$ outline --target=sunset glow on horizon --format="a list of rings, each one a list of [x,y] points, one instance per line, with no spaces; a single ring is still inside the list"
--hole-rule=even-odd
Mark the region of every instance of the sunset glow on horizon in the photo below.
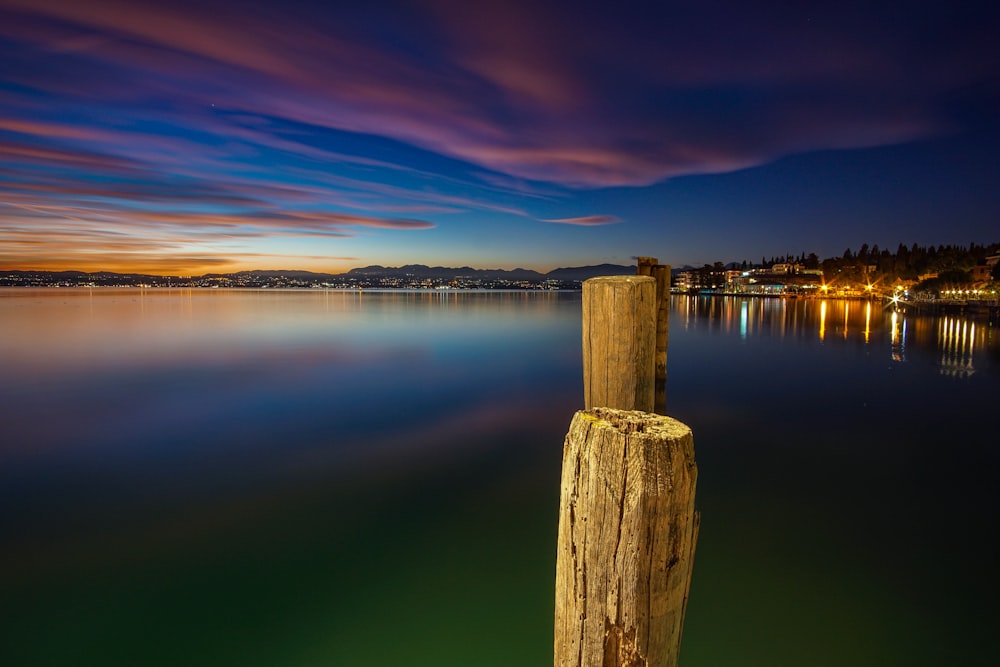
[[[651,254],[674,266],[804,252],[838,256],[845,246],[993,242],[1000,212],[1000,122],[998,9],[968,2],[938,7],[819,2],[789,10],[730,2],[613,7],[601,4],[422,1],[341,6],[317,2],[100,0],[0,0],[0,269],[96,270],[181,275],[271,268],[339,272],[366,265],[422,264],[541,270],[605,262],[628,264],[635,254]]]

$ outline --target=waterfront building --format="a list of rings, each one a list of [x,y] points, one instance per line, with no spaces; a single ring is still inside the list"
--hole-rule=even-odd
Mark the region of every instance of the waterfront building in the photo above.
[[[683,271],[676,274],[673,278],[672,291],[683,292],[687,292],[693,289],[697,286],[697,276],[695,272],[691,271]]]

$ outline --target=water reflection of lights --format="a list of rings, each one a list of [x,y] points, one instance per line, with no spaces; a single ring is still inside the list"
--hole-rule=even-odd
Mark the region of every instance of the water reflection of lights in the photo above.
[[[992,354],[1000,351],[1000,338],[991,327],[980,321],[976,315],[940,314],[917,303],[911,303],[901,291],[897,307],[889,308],[891,297],[885,300],[886,311],[873,301],[838,299],[787,299],[767,298],[679,296],[672,299],[673,321],[680,328],[727,335],[748,344],[763,335],[773,340],[807,338],[819,345],[839,345],[845,342],[861,346],[878,348],[884,360],[887,351],[892,363],[929,363],[941,374],[965,377],[992,365]]]
[[[865,320],[864,339],[867,344],[870,340],[871,309],[872,310],[871,302],[870,301],[866,303],[865,314]]]
[[[906,318],[901,318],[898,311],[894,310],[891,315],[890,326],[890,341],[891,357],[893,361],[901,362],[905,360]]]
[[[940,370],[941,374],[962,377],[966,377],[976,372],[973,363],[973,357],[976,341],[976,324],[967,320],[951,317],[943,317],[939,320],[938,333],[938,345],[941,351]]]

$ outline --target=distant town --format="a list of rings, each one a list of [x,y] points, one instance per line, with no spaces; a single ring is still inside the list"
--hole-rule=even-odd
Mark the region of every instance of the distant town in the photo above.
[[[982,246],[974,243],[969,246],[899,246],[894,252],[865,244],[856,250],[846,249],[842,256],[820,260],[815,254],[761,258],[760,262],[743,261],[672,269],[670,290],[676,293],[734,294],[768,296],[884,297],[904,293],[913,298],[934,299],[997,299],[1000,292],[1000,242]],[[287,289],[354,289],[561,290],[579,289],[583,281],[594,276],[635,274],[636,266],[605,264],[589,266],[561,268],[545,273],[524,269],[503,270],[408,265],[400,267],[369,266],[338,274],[291,270],[262,270],[195,276],[161,276],[136,273],[12,270],[0,271],[0,287],[135,287]]]
[[[909,298],[926,300],[945,299],[997,299],[1000,292],[1000,242],[982,246],[974,243],[969,246],[906,246],[901,244],[893,251],[863,244],[858,250],[846,249],[842,256],[820,260],[816,254],[762,258],[758,265],[747,261],[725,265],[719,262],[696,269],[687,269],[672,273],[671,289],[675,292],[715,293],[772,296],[887,297],[905,295]]]
[[[140,287],[286,289],[313,288],[340,289],[444,289],[471,290],[556,290],[579,289],[583,280],[600,275],[634,274],[636,269],[632,266],[603,264],[592,266],[561,268],[545,273],[524,269],[500,270],[409,265],[400,267],[371,266],[355,269],[343,274],[332,274],[293,270],[261,270],[197,276],[161,276],[133,273],[62,271],[0,271],[0,287]]]

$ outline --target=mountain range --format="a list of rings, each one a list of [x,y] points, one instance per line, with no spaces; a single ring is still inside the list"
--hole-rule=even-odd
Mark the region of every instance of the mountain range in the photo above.
[[[484,280],[537,281],[549,280],[580,281],[603,275],[629,275],[635,273],[636,267],[610,264],[575,267],[563,267],[544,273],[528,269],[477,269],[470,267],[430,267],[419,263],[397,267],[374,265],[352,269],[344,274],[322,273],[300,270],[258,270],[229,273],[212,273],[201,276],[183,276],[185,280],[244,277],[249,276],[263,278],[283,278],[317,283],[356,278],[399,278],[445,280],[467,278]],[[0,275],[45,277],[54,279],[75,280],[85,279],[106,281],[120,279],[136,282],[153,282],[179,276],[155,276],[138,273],[63,271],[0,270]]]
[[[636,273],[635,266],[627,266],[608,264],[578,267],[563,267],[544,273],[522,268],[516,268],[511,270],[499,269],[476,269],[467,266],[458,268],[437,266],[433,267],[417,264],[398,267],[387,267],[376,265],[354,269],[343,275],[347,277],[409,277],[447,280],[460,277],[483,279],[524,280],[547,280],[551,279],[567,281],[582,280],[601,275],[623,275]]]

